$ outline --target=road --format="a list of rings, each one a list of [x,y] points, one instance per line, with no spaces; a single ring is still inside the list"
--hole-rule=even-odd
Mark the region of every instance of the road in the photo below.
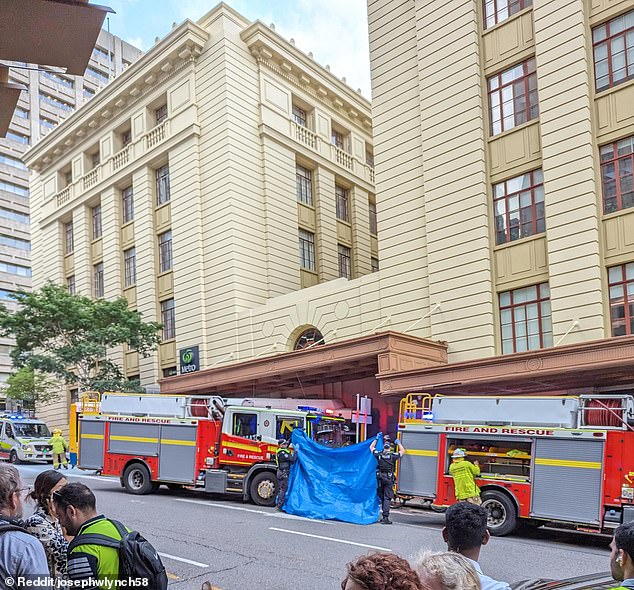
[[[196,590],[207,580],[218,590],[242,590],[249,588],[284,590],[338,590],[347,562],[368,551],[379,550],[393,551],[409,559],[423,549],[444,550],[441,534],[443,515],[421,510],[407,508],[393,512],[393,525],[361,526],[336,522],[304,519],[227,498],[213,499],[204,494],[186,491],[174,492],[161,488],[157,494],[142,496],[127,495],[117,480],[69,470],[68,479],[86,483],[96,494],[99,512],[120,520],[149,539],[163,557],[173,590],[187,589]],[[529,533],[494,539],[483,549],[480,562],[484,572],[495,578],[511,582],[538,577],[556,579],[609,570],[608,538],[540,529]],[[21,465],[19,469],[27,485],[31,485],[37,474],[49,466]]]

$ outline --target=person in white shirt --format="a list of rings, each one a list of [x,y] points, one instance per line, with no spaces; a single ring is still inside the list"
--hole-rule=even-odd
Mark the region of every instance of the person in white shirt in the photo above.
[[[482,590],[510,590],[510,586],[504,582],[497,581],[488,576],[484,575],[478,562],[482,546],[487,544],[490,539],[490,534],[487,528],[487,512],[481,506],[465,502],[460,502],[448,507],[445,516],[445,526],[442,531],[443,538],[447,545],[449,550],[460,554],[470,560],[479,576]]]

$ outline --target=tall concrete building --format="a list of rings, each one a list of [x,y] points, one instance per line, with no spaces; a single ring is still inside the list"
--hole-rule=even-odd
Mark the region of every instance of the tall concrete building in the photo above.
[[[67,285],[71,291],[96,297],[123,297],[149,321],[162,321],[163,331],[159,353],[143,359],[132,349],[110,351],[123,364],[127,376],[149,387],[179,371],[179,351],[193,350],[187,370],[215,366],[245,357],[235,350],[234,340],[245,315],[271,299],[341,278],[344,283],[378,269],[370,102],[302,51],[260,22],[251,23],[222,3],[197,22],[185,21],[27,153],[27,164],[32,168],[33,278],[36,288],[48,279]],[[67,412],[66,400],[40,414],[62,425]],[[304,331],[297,346],[320,345],[323,338],[314,331]]]
[[[10,81],[22,85],[28,89],[21,92],[17,107],[5,138],[0,140],[0,298],[5,305],[12,307],[12,300],[8,297],[18,289],[29,289],[31,285],[31,256],[29,200],[29,173],[22,160],[23,153],[31,146],[35,144],[75,109],[89,100],[110,80],[117,76],[142,54],[140,50],[105,31],[101,31],[84,77],[79,77],[53,73],[54,68],[40,69],[35,65],[10,61]],[[0,339],[0,385],[5,382],[11,371],[11,361],[8,355],[11,349],[11,340]],[[0,398],[0,409],[5,401]]]

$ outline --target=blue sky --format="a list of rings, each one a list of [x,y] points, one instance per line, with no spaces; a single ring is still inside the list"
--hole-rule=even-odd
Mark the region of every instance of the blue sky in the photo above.
[[[260,20],[266,24],[275,23],[277,32],[286,38],[294,38],[298,48],[307,53],[312,52],[316,61],[323,65],[329,64],[334,75],[346,78],[348,84],[355,89],[360,87],[365,97],[370,98],[370,84],[367,27],[366,0],[226,0],[227,3],[250,20]],[[197,20],[217,4],[216,0],[109,0],[100,2],[113,8],[117,13],[109,16],[109,26],[112,33],[146,50],[153,45],[155,37],[163,37],[169,32],[174,22],[179,23],[186,19]]]

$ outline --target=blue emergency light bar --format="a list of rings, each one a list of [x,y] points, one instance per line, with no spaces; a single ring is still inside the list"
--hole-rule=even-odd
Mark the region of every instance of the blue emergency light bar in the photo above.
[[[315,407],[305,406],[298,406],[298,410],[303,411],[311,412],[316,412],[320,411],[319,409]]]

